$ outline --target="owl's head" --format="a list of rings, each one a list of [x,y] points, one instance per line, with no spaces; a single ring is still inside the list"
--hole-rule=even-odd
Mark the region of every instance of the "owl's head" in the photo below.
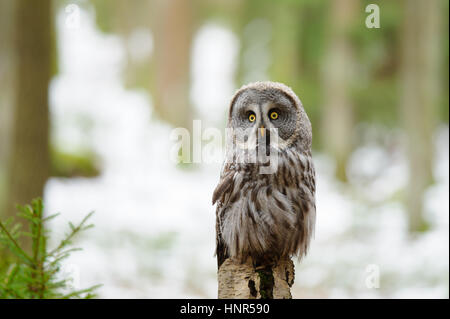
[[[229,113],[228,126],[240,134],[245,134],[246,136],[237,136],[238,139],[241,138],[246,141],[254,136],[258,136],[277,133],[278,147],[282,149],[295,144],[300,147],[305,151],[310,150],[312,139],[311,124],[307,115],[297,95],[288,87],[282,83],[270,82],[255,82],[244,86],[237,91],[233,97],[230,106]]]

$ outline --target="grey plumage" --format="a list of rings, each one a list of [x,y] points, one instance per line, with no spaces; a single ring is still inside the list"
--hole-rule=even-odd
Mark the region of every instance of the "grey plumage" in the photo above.
[[[223,166],[219,183],[213,193],[213,204],[217,202],[216,217],[216,251],[219,267],[226,258],[231,257],[243,261],[249,256],[256,262],[263,260],[275,260],[282,257],[296,255],[300,258],[306,254],[315,224],[315,173],[311,155],[312,132],[310,122],[299,99],[290,88],[280,83],[268,82],[255,82],[247,85],[238,90],[233,97],[230,105],[228,127],[232,129],[231,138],[227,145],[227,160]],[[251,153],[262,152],[271,155],[269,163],[264,161],[258,154],[255,161],[246,161]],[[261,167],[274,165],[275,169],[271,174],[261,174]],[[261,127],[265,127],[266,135],[258,134]],[[277,161],[273,160],[272,155],[277,155]]]

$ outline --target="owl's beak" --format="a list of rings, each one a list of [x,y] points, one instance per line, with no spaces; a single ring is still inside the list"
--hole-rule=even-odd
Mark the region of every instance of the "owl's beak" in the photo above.
[[[264,137],[265,131],[265,130],[264,126],[261,126],[260,129],[260,133],[262,137]]]

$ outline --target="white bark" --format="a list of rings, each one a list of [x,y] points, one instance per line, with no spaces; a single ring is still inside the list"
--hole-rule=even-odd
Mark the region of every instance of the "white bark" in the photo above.
[[[255,268],[250,258],[245,263],[241,263],[232,259],[228,258],[224,262],[220,267],[218,271],[218,282],[219,280],[218,295],[219,299],[292,299],[290,289],[294,281],[294,266],[291,259],[285,259],[278,262],[274,265],[265,265]]]

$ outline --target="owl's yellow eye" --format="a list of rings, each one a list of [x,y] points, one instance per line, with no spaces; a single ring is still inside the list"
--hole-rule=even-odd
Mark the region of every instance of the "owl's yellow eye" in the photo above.
[[[250,122],[254,122],[256,119],[256,118],[255,114],[251,113],[248,118]]]
[[[274,111],[270,113],[270,117],[272,120],[276,120],[278,117],[278,113]]]

